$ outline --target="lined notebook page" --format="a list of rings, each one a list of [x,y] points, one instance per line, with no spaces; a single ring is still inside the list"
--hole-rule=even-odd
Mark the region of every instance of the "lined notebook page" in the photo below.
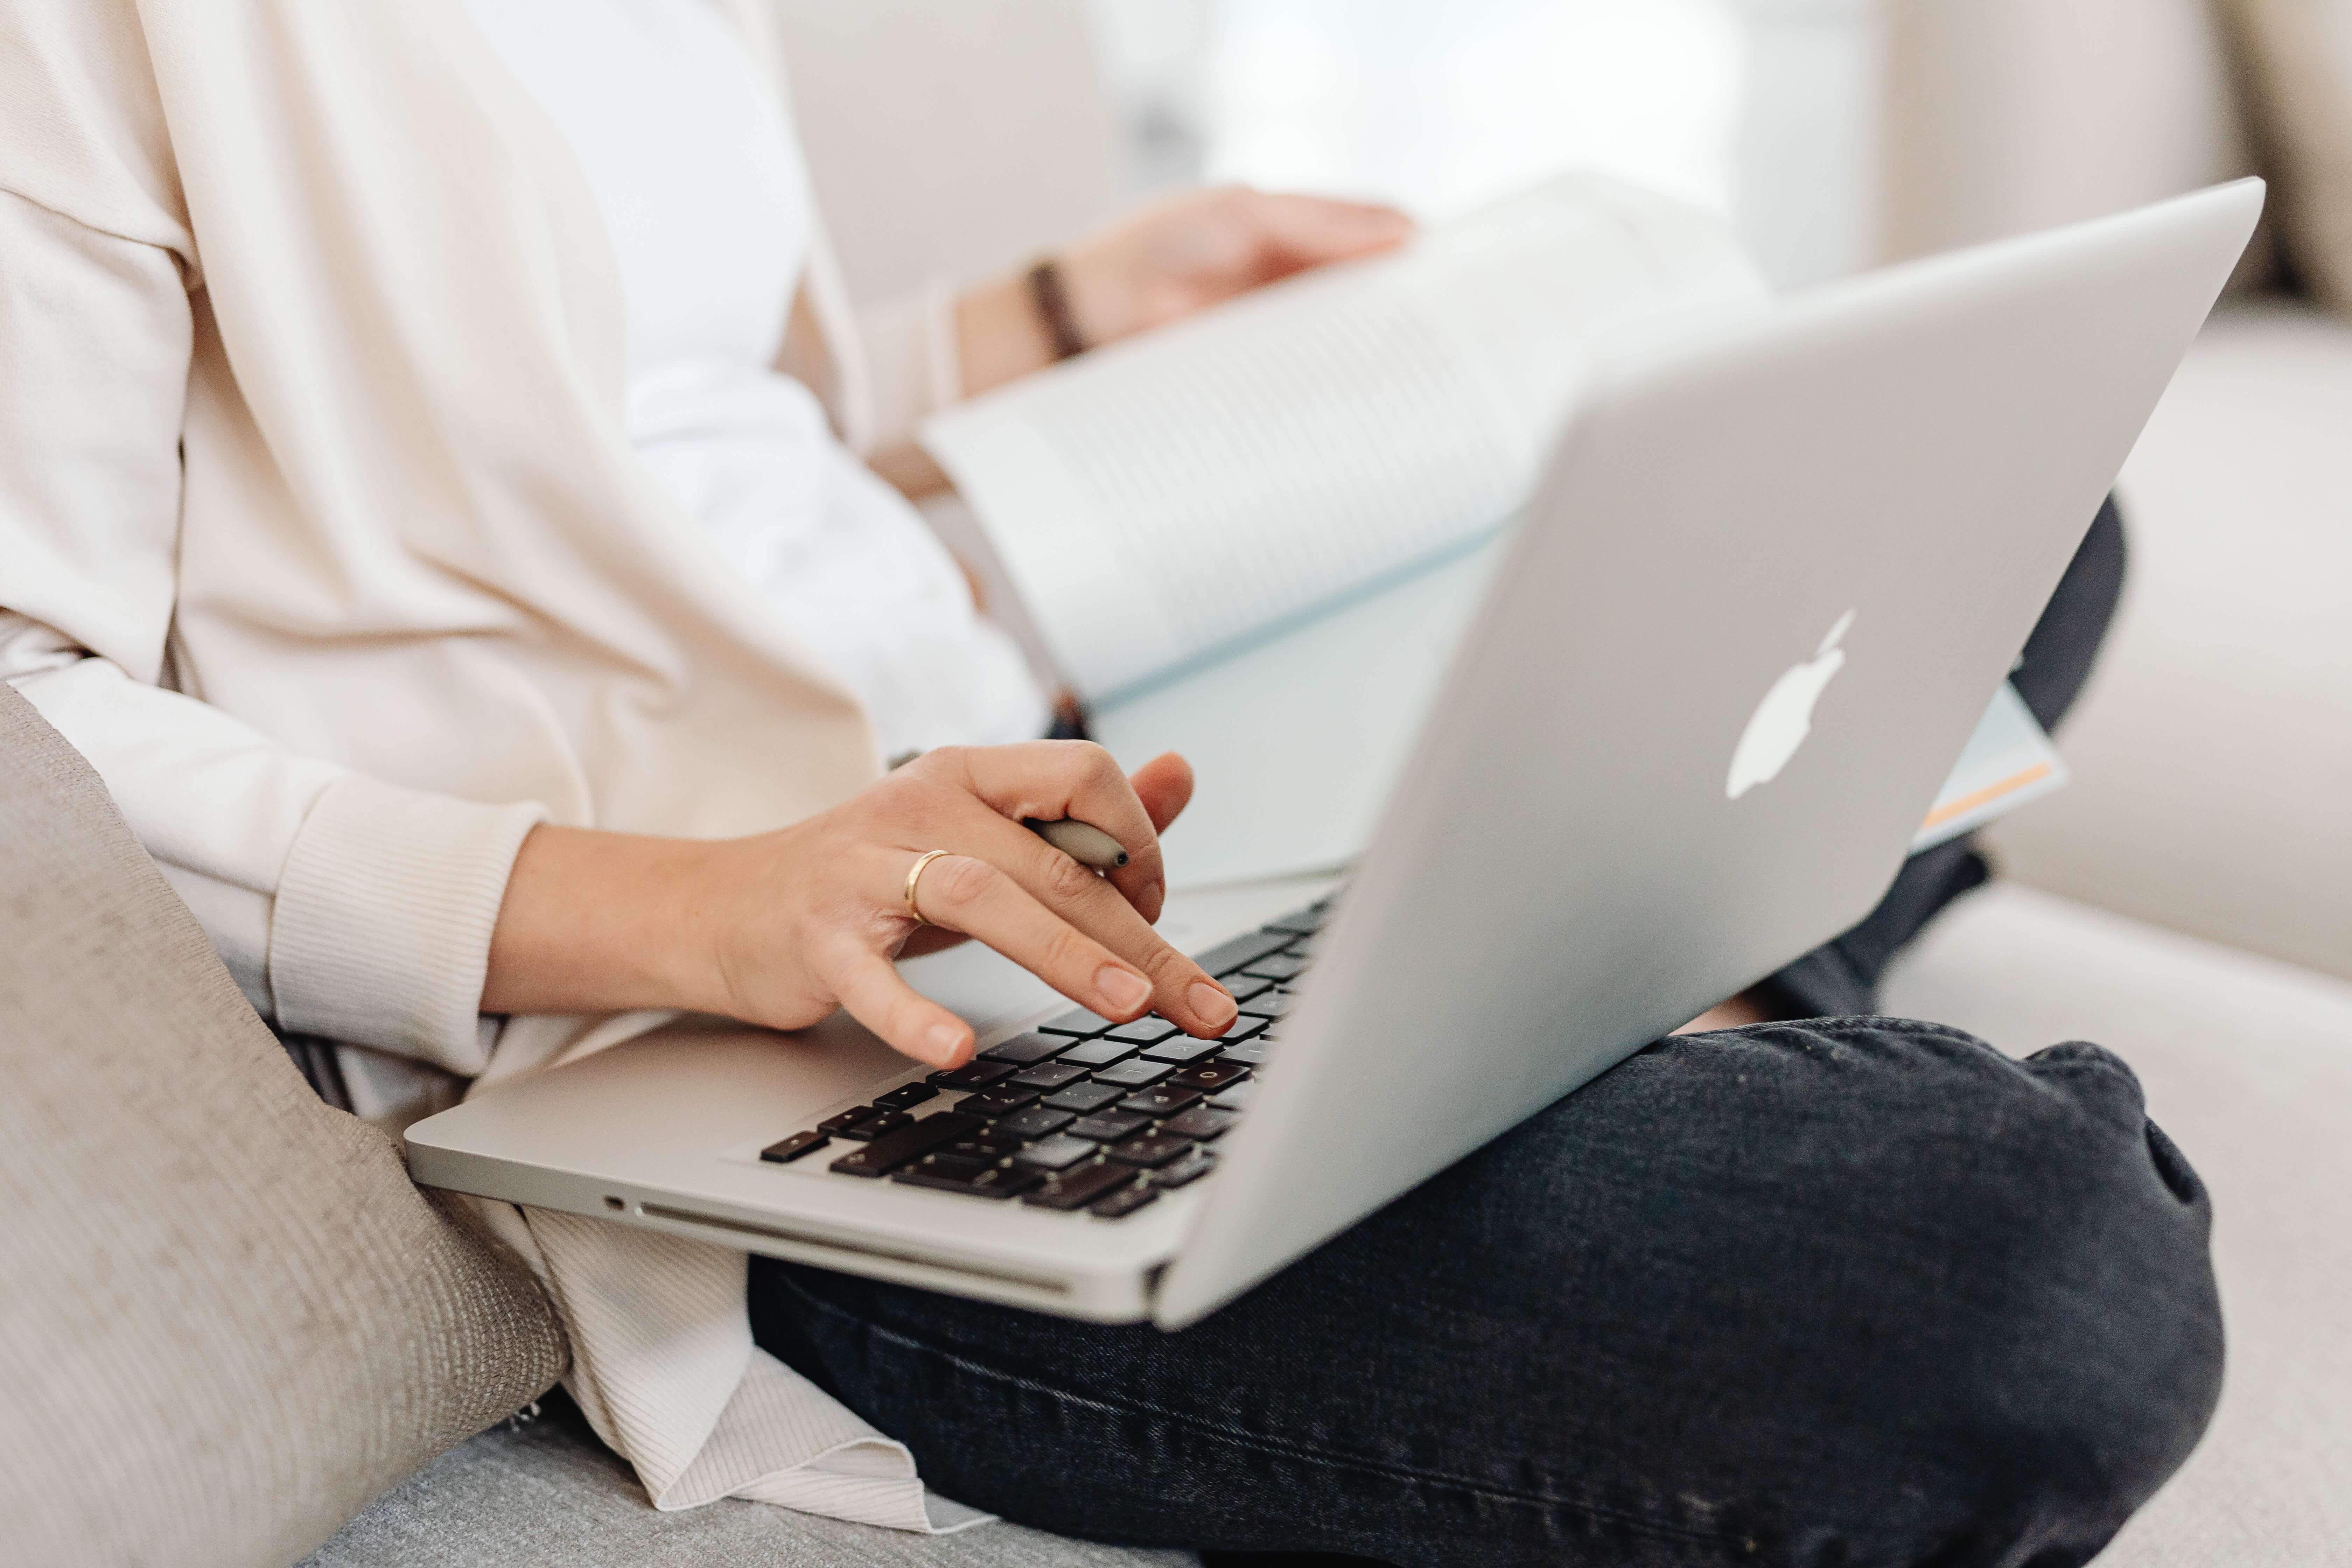
[[[1066,676],[1086,699],[1104,702],[1464,544],[1517,509],[1572,399],[1591,344],[1613,331],[1686,308],[1761,296],[1762,284],[1718,226],[1670,202],[1594,176],[1574,176],[1417,239],[1402,254],[1303,276],[1143,338],[1107,348],[940,416],[922,437],[979,517]]]

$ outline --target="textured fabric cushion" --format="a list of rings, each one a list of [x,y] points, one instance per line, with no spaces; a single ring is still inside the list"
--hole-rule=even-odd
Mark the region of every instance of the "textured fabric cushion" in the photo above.
[[[2225,308],[2205,330],[2130,458],[2119,485],[2132,558],[2123,606],[2092,679],[2059,738],[2075,776],[2070,787],[2000,824],[1989,836],[2004,873],[2055,892],[2200,936],[2352,978],[2352,325],[2300,306],[2248,303]]]
[[[1887,259],[1927,254],[2102,216],[2254,171],[2217,17],[2210,0],[1905,0],[1851,8],[1885,26],[1880,253]],[[1813,3],[1800,8],[1810,16],[1838,15],[1838,8]]]
[[[1070,1541],[1010,1524],[986,1524],[947,1536],[926,1536],[854,1524],[730,1499],[686,1512],[656,1513],[625,1464],[598,1444],[568,1401],[558,1398],[542,1418],[527,1426],[498,1427],[458,1447],[378,1500],[303,1563],[300,1568],[781,1568],[784,1565],[857,1565],[861,1568],[1194,1568],[1191,1554],[1109,1547]]]
[[[2226,0],[2240,24],[2279,190],[2278,207],[2290,256],[2315,294],[2338,311],[2352,313],[2352,0]]]
[[[1949,1022],[2018,1053],[2068,1037],[2093,1039],[2118,1052],[2142,1078],[2149,1111],[2185,1152],[2212,1193],[2214,1253],[2229,1339],[2224,1391],[2201,1447],[2099,1559],[2100,1568],[2236,1568],[2247,1564],[2316,1564],[2352,1562],[2352,984],[2158,929],[2019,886],[1999,884],[1956,905],[1896,966],[1885,991],[1888,1010]]]
[[[214,955],[205,935],[126,829],[97,776],[15,690],[0,684],[0,1552],[11,1564],[280,1563],[314,1546],[382,1490],[546,1388],[562,1368],[562,1342],[545,1300],[520,1262],[417,1193],[384,1134],[319,1102]]]

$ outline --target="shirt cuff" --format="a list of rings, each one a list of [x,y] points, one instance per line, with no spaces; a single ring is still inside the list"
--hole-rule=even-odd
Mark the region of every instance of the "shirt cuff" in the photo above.
[[[549,814],[535,803],[491,805],[392,786],[355,775],[331,784],[310,810],[289,856],[275,897],[268,969],[280,1028],[424,1058],[466,1076],[481,1072],[488,1054],[479,1008],[490,940],[513,861],[526,835]]]
[[[925,417],[962,399],[962,376],[956,325],[957,289],[950,282],[939,279],[917,293],[866,313],[858,323],[868,374],[874,419],[866,449],[884,452],[910,442]]]

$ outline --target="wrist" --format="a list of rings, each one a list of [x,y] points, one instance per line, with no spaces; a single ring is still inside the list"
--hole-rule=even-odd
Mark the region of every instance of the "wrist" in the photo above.
[[[963,394],[972,395],[1027,375],[1053,362],[1055,354],[1050,331],[1037,314],[1024,273],[1015,272],[976,286],[959,297],[955,310],[958,353],[961,366]]]
[[[955,321],[963,393],[970,396],[1033,373],[1074,353],[1125,337],[1139,329],[1142,319],[1136,290],[1115,258],[1080,247],[973,288],[956,300]],[[1051,268],[1045,279],[1037,276],[1040,266]]]
[[[1143,312],[1132,265],[1122,260],[1120,247],[1096,243],[1076,246],[1056,257],[1056,270],[1068,320],[1076,336],[1091,348],[1131,335],[1143,326]]]
[[[710,864],[721,847],[709,842],[542,826],[531,831],[516,858],[492,936],[481,1008],[493,1013],[611,1012],[656,1008],[710,1009],[725,992],[712,932]]]

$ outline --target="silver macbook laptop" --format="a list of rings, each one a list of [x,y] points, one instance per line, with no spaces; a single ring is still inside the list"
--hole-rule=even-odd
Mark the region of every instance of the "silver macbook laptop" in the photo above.
[[[1243,888],[1174,900],[1162,926],[1241,997],[1242,1016],[1224,1041],[1197,1042],[1150,1018],[1126,1026],[1055,1004],[989,954],[1023,1007],[1008,1018],[982,987],[959,1001],[983,1028],[980,1058],[956,1072],[929,1075],[843,1017],[792,1037],[693,1019],[480,1097],[408,1130],[410,1166],[421,1183],[675,1233],[866,1275],[1097,1320],[1192,1322],[1387,1201],[1863,916],[1889,885],[1935,793],[2014,658],[2253,228],[2263,188],[2250,180],[2096,223],[1886,270],[1793,299],[1758,321],[1604,376],[1570,421],[1369,848],[1336,900],[1317,887]]]

